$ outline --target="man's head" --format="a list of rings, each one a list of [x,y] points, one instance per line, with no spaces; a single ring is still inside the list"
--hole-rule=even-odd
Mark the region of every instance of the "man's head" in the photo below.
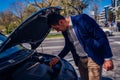
[[[57,31],[65,31],[69,25],[68,21],[61,15],[56,13],[52,13],[47,16],[48,20],[48,25]]]

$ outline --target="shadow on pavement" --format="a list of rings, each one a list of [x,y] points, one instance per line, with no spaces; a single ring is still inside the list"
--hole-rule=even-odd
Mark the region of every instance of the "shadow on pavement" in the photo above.
[[[103,77],[102,76],[102,80],[113,80],[111,78]],[[80,77],[79,80],[82,80]]]

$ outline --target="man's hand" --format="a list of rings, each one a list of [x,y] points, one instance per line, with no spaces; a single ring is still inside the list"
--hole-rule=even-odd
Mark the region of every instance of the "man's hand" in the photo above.
[[[52,67],[53,66],[58,63],[60,59],[58,57],[54,57],[54,59],[53,57],[49,63],[51,69]]]
[[[112,70],[114,68],[113,61],[111,60],[105,60],[103,66],[103,68],[107,71]]]

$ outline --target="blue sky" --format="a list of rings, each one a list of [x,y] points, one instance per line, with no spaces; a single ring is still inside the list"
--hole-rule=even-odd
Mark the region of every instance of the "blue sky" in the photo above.
[[[104,8],[104,6],[109,5],[111,5],[111,0],[100,0],[102,1],[98,0],[100,1],[96,0],[95,1],[97,2],[91,3],[89,4],[91,5],[87,6],[89,7],[84,10],[84,13],[88,13],[89,14],[91,12],[92,8],[93,5],[96,4],[98,5],[98,12],[101,12]]]
[[[10,3],[14,2],[15,1],[19,1],[17,0],[0,0],[0,11],[4,11],[5,10],[9,7]],[[102,2],[96,2],[98,3],[100,7],[100,11],[103,9],[105,5],[107,5],[111,4],[111,0],[102,0]]]
[[[0,0],[0,11],[5,11],[3,10],[7,9],[10,4],[11,3],[17,0]]]
[[[111,5],[111,0],[102,0],[102,2],[99,2],[99,4],[101,8],[102,9],[103,9],[105,5]]]

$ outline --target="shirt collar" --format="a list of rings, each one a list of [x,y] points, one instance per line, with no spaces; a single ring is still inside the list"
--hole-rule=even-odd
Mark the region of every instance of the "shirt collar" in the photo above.
[[[69,17],[70,19],[69,25],[72,26],[73,26],[72,22],[71,17]]]

